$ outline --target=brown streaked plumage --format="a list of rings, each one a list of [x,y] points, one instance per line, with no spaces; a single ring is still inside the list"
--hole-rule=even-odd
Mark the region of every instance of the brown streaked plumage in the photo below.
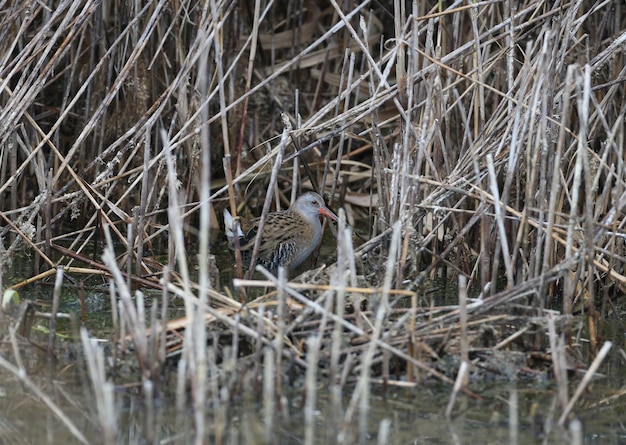
[[[307,259],[319,244],[322,236],[322,226],[320,222],[320,216],[325,216],[337,221],[337,216],[325,206],[323,198],[315,192],[307,192],[299,197],[287,210],[269,213],[264,224],[262,238],[259,250],[257,263],[262,265],[275,275],[280,265],[289,271],[294,269]],[[258,232],[259,217],[247,223],[242,222],[242,227],[237,229],[237,235],[244,265],[248,268],[252,256],[252,252]],[[233,219],[229,211],[224,209],[224,218],[227,236],[231,245],[234,243],[235,236]]]

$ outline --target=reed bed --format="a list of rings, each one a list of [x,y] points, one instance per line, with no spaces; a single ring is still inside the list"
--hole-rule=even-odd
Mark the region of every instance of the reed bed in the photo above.
[[[64,273],[76,284],[99,280],[109,286],[113,310],[112,369],[105,370],[102,352],[82,330],[86,366],[97,396],[96,419],[104,443],[116,442],[115,397],[109,384],[120,361],[135,361],[146,410],[145,439],[157,440],[155,396],[163,392],[163,369],[176,366],[175,394],[178,425],[190,427],[196,442],[233,443],[233,436],[269,444],[277,439],[276,426],[288,410],[281,395],[299,379],[305,383],[303,443],[315,443],[315,401],[322,386],[337,416],[326,443],[365,443],[373,388],[416,387],[435,380],[450,384],[449,417],[459,396],[479,397],[469,382],[486,374],[507,380],[553,373],[559,389],[558,425],[567,425],[586,386],[611,348],[604,325],[613,323],[626,333],[621,313],[625,285],[626,170],[624,161],[626,15],[621,1],[543,2],[539,1],[415,2],[162,1],[137,2],[13,1],[0,12],[0,218],[1,262],[6,269],[16,254],[26,252],[33,257],[32,277],[12,288],[44,282],[56,273],[58,290]],[[227,248],[224,240],[210,237],[211,230],[220,230],[222,209],[247,217],[286,207],[304,190],[318,190],[341,217],[337,227],[327,227],[337,252],[296,277],[244,269],[237,257],[232,284],[219,275],[213,254]],[[228,403],[241,395],[262,403],[263,419],[256,432],[233,430]],[[573,395],[569,395],[568,370],[588,370]],[[180,301],[186,317],[170,321],[169,308]],[[378,443],[388,443],[389,424],[380,424]],[[18,368],[2,359],[1,367],[19,373]],[[54,323],[47,348],[54,353]],[[60,294],[54,291],[53,324]],[[571,430],[579,438],[579,422]]]

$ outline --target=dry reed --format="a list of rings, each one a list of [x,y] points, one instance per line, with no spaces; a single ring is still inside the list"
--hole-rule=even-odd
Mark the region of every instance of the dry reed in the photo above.
[[[500,352],[505,363],[512,353],[550,354],[532,373],[555,372],[562,426],[607,351],[605,325],[609,319],[626,332],[618,307],[625,288],[626,173],[624,151],[626,17],[622,3],[587,0],[573,3],[489,1],[476,2],[396,1],[386,9],[379,1],[284,2],[101,2],[87,0],[70,2],[15,1],[1,13],[0,78],[0,263],[6,268],[20,250],[34,254],[32,277],[15,288],[65,274],[110,282],[116,336],[113,357],[120,360],[132,339],[147,409],[145,440],[156,441],[154,402],[165,362],[177,355],[176,420],[184,428],[187,402],[191,407],[195,443],[226,443],[237,428],[227,425],[225,404],[242,392],[262,394],[264,422],[258,427],[267,443],[277,440],[275,429],[287,409],[281,397],[287,385],[286,365],[298,367],[306,386],[304,442],[314,443],[314,415],[320,382],[328,386],[337,424],[330,425],[328,443],[365,442],[372,385],[415,386],[432,377],[452,385],[448,417],[461,391],[475,398],[467,375],[479,375],[485,351]],[[318,190],[340,213],[335,264],[309,271],[290,282],[253,269],[228,289],[220,289],[209,255],[226,247],[208,236],[225,206],[235,215],[266,215],[308,189]],[[92,383],[107,386],[97,351],[83,333]],[[117,432],[104,418],[114,396],[105,391],[97,397],[99,425],[110,443]],[[570,399],[567,372],[573,359],[592,366]],[[434,296],[429,289],[458,278],[460,302]],[[572,320],[583,314],[589,351],[575,343]],[[169,302],[181,299],[187,317],[167,322]],[[494,374],[516,379],[530,370],[499,364]],[[49,346],[53,349],[59,289],[55,288]],[[436,366],[445,355],[459,358],[456,368],[443,370]],[[162,299],[145,297],[136,287],[161,289]],[[386,443],[390,424],[380,424],[378,443]],[[244,276],[239,255],[235,275]],[[79,441],[85,439],[64,419]],[[270,288],[261,297],[254,287]]]

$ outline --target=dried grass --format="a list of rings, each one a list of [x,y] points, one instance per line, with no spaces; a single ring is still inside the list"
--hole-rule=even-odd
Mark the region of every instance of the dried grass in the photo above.
[[[277,409],[271,397],[282,393],[284,360],[302,369],[309,387],[326,378],[334,394],[352,394],[335,437],[347,437],[346,427],[358,410],[362,440],[371,384],[416,384],[431,376],[452,384],[458,368],[442,372],[434,367],[443,356],[472,357],[474,372],[489,360],[479,355],[506,349],[527,354],[524,367],[500,370],[509,377],[561,367],[574,359],[586,364],[602,349],[606,319],[612,318],[625,331],[616,306],[626,287],[624,233],[626,201],[624,147],[626,21],[621,2],[584,1],[572,3],[520,2],[454,2],[445,9],[436,1],[397,2],[386,8],[379,2],[153,2],[14,2],[0,12],[0,200],[2,265],[23,249],[35,255],[33,278],[42,280],[46,269],[63,266],[69,274],[99,273],[112,277],[112,302],[120,301],[119,340],[133,337],[147,398],[168,355],[179,354],[178,408],[184,406],[186,384],[191,388],[196,438],[223,437],[227,430],[209,431],[204,407],[226,387],[232,395],[244,389],[238,378],[263,381],[265,410]],[[208,232],[220,224],[216,217],[226,205],[233,215],[266,212],[287,204],[305,188],[323,192],[332,208],[341,209],[336,264],[300,275],[299,285],[265,274],[266,281],[236,280],[235,290],[261,285],[274,291],[244,304],[216,285],[208,254],[224,245],[210,245]],[[441,303],[429,293],[433,279],[456,282],[463,275],[462,305]],[[131,301],[131,285],[163,289],[162,308],[146,318],[142,299]],[[591,354],[587,357],[573,340],[573,312],[584,311]],[[166,326],[168,299],[183,299],[187,316]],[[565,383],[560,382],[561,424],[580,393],[570,400]],[[199,253],[199,283],[192,282],[188,252],[193,244]],[[554,354],[536,369],[528,365],[532,358],[551,350]],[[272,441],[276,419],[268,415],[264,427],[267,441]],[[448,408],[451,413],[458,389],[472,393],[461,375]],[[305,412],[310,422],[315,400],[309,392]],[[368,241],[355,248],[355,232]],[[312,443],[314,431],[306,428],[305,442]],[[257,359],[252,369],[239,356]],[[104,227],[110,235],[104,259]],[[158,260],[161,251],[169,251],[167,261]]]

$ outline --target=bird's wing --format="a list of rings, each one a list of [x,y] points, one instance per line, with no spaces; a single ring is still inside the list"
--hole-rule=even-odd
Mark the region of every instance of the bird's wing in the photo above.
[[[288,217],[285,212],[269,214],[264,226],[263,237],[260,247],[259,258],[269,259],[277,250],[284,248],[283,245],[291,245],[294,239],[298,238],[302,234],[303,224],[295,224],[293,219]],[[258,231],[259,219],[252,221],[252,225],[243,238],[240,247],[242,251],[247,250],[252,251]]]

